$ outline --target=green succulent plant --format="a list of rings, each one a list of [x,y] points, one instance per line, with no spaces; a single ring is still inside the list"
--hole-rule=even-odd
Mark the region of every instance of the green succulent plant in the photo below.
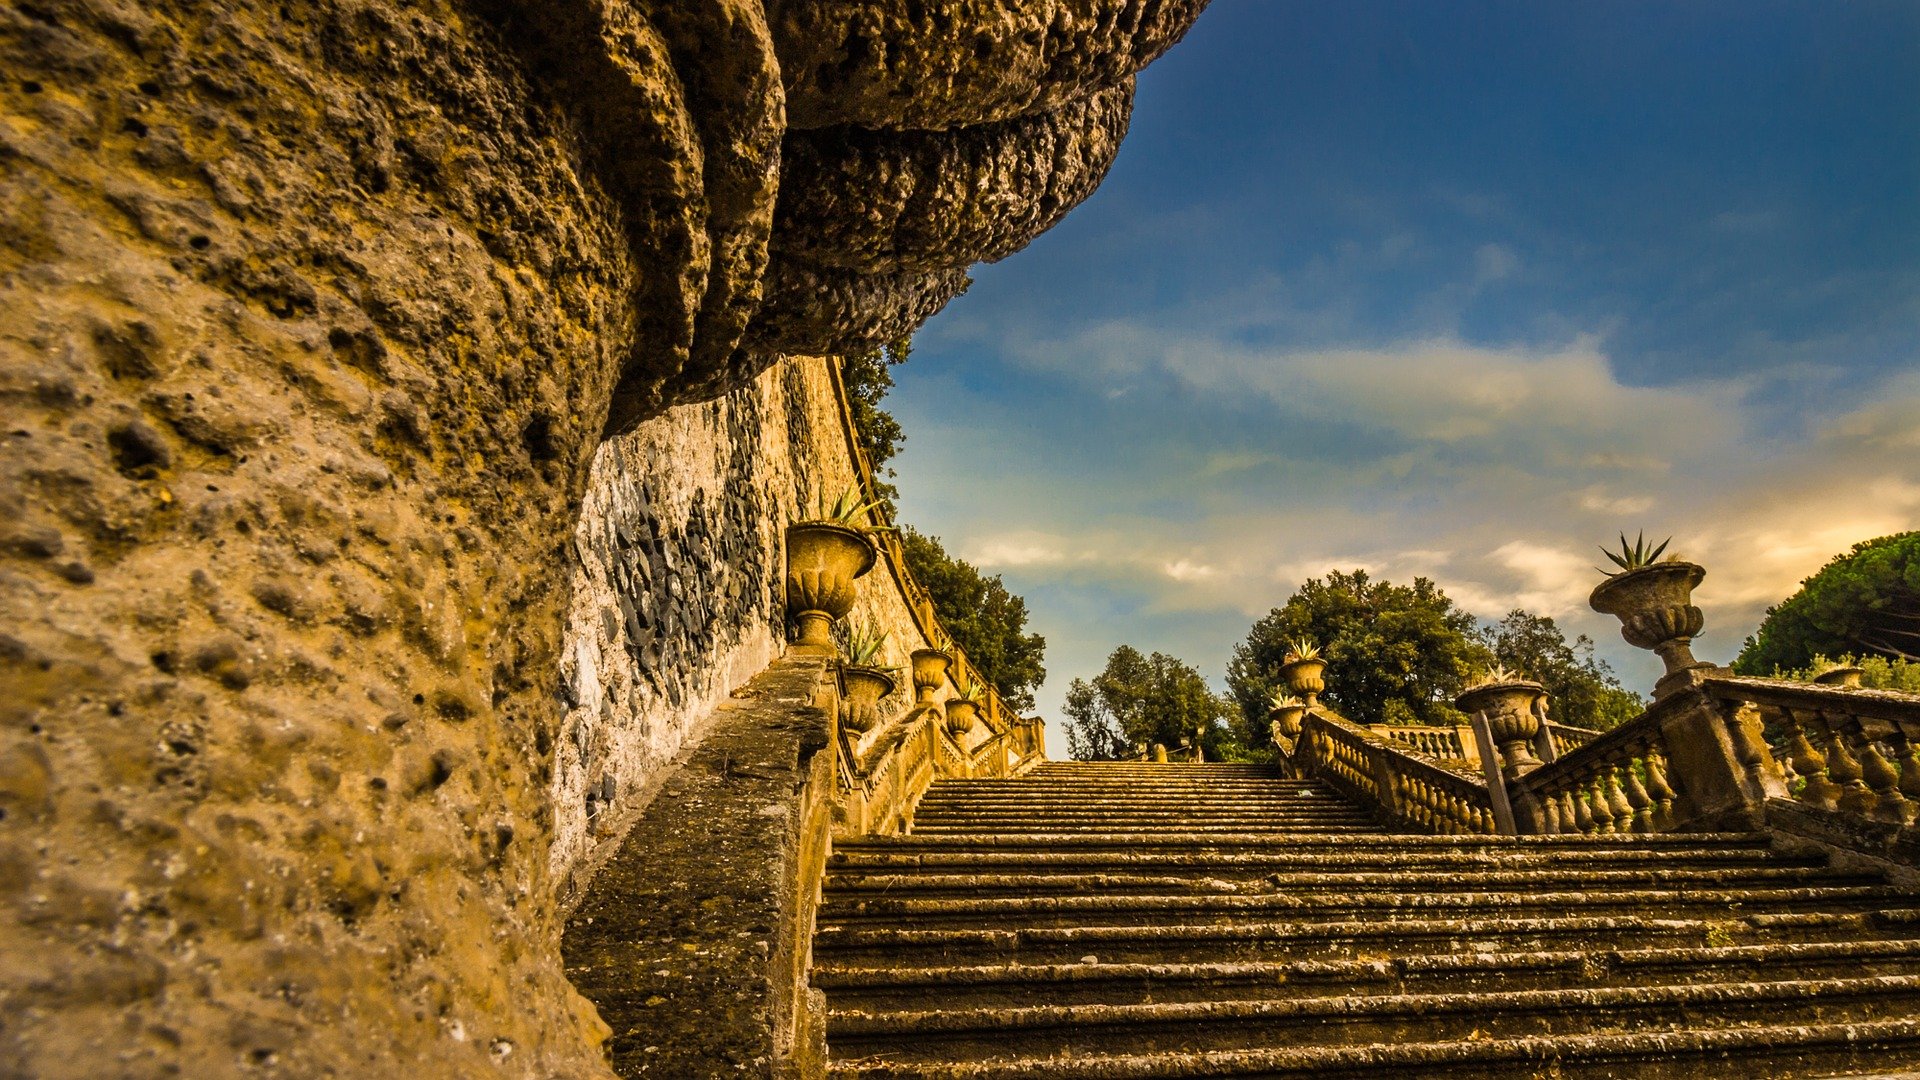
[[[1598,567],[1594,568],[1609,577],[1645,568],[1654,564],[1671,541],[1671,536],[1649,550],[1644,537],[1644,532],[1640,532],[1633,543],[1629,544],[1624,534],[1619,535],[1621,550],[1617,553],[1602,547],[1602,553],[1620,569],[1611,571]]]
[[[888,632],[875,632],[875,628],[870,624],[863,624],[850,630],[847,648],[848,662],[853,666],[870,666],[890,636]]]
[[[830,502],[824,490],[820,493],[816,506],[817,511],[814,520],[872,530],[885,529],[891,526],[876,526],[866,523],[870,512],[884,504],[879,500],[863,501],[863,493],[859,486],[851,485]]]
[[[1508,668],[1504,664],[1495,663],[1480,673],[1479,677],[1472,681],[1467,688],[1474,689],[1481,687],[1521,681],[1525,681],[1525,676],[1521,673]]]
[[[1305,705],[1304,701],[1292,693],[1274,693],[1269,696],[1270,708],[1277,709],[1300,707]]]
[[[963,675],[957,675],[955,679],[955,686],[958,697],[962,700],[980,703],[984,703],[986,691],[983,685],[975,682]]]
[[[1320,647],[1310,639],[1302,637],[1294,640],[1289,643],[1285,656],[1287,662],[1319,659],[1321,655]]]

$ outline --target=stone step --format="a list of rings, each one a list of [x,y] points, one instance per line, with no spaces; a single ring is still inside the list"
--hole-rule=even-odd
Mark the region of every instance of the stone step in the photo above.
[[[1069,816],[953,812],[914,815],[913,829],[966,827],[982,831],[1077,831],[1098,830],[1111,831],[1119,827],[1150,828],[1156,825],[1183,830],[1256,831],[1278,827],[1319,832],[1319,827],[1344,828],[1363,825],[1378,827],[1373,818],[1351,812],[1250,814],[1245,815],[1207,814],[1185,815],[1116,812]]]
[[[1018,923],[1025,925],[1105,925],[1129,921],[1338,920],[1363,917],[1381,919],[1508,914],[1566,914],[1709,913],[1741,910],[1792,913],[1865,910],[1915,901],[1912,891],[1885,885],[1780,885],[1738,889],[1644,887],[1588,891],[1537,889],[1398,894],[1375,891],[1302,890],[1283,894],[1120,893],[1103,895],[926,897],[914,896],[844,897],[830,893],[820,908],[820,921],[885,920],[907,925],[941,922]]]
[[[1542,951],[1572,949],[1640,949],[1772,943],[1802,943],[1920,936],[1920,909],[1893,906],[1863,911],[1744,915],[1730,912],[1682,917],[1658,915],[1488,916],[1301,921],[1183,922],[1056,925],[952,925],[905,926],[859,921],[819,924],[815,955],[842,964],[898,963],[906,966],[976,965],[994,963],[1067,964],[1093,955],[1101,962],[1257,962],[1284,959],[1386,958],[1460,952]]]
[[[1376,889],[1389,893],[1511,890],[1534,888],[1579,892],[1622,887],[1638,889],[1698,886],[1722,890],[1752,889],[1784,885],[1869,886],[1881,883],[1879,877],[1819,868],[1768,866],[1733,868],[1644,867],[1633,869],[1531,868],[1514,870],[1440,869],[1426,871],[1229,873],[1226,868],[1175,866],[1158,873],[1117,873],[1051,872],[895,873],[833,870],[827,877],[827,888],[839,899],[875,892],[897,895],[978,895],[1007,892],[1030,895],[1162,892],[1237,894],[1276,892]]]
[[[1075,835],[1097,834],[1109,831],[1114,823],[1065,826],[1049,822],[1037,822],[1025,827],[1016,822],[989,822],[978,826],[956,823],[931,823],[923,826],[916,824],[913,836],[953,835],[957,836],[1008,835],[1023,832],[1041,838],[1066,838]],[[1275,835],[1291,835],[1292,827],[1283,820],[1261,824],[1237,823],[1222,831],[1237,833],[1256,833],[1263,830]],[[1316,823],[1313,827],[1316,834],[1330,835],[1367,833],[1379,835],[1386,831],[1378,825],[1337,825]],[[1184,830],[1195,831],[1200,827],[1198,822],[1182,824]]]
[[[1494,853],[1629,851],[1662,853],[1735,850],[1770,851],[1770,838],[1757,833],[1499,837],[1483,836],[1432,836],[1421,834],[1387,834],[1361,837],[1304,833],[1277,835],[1271,832],[1201,832],[1169,830],[1159,832],[1115,831],[1056,837],[1023,832],[998,835],[872,837],[836,843],[836,851],[965,851],[970,852],[1037,851],[1041,852],[1195,850],[1241,851],[1254,850],[1294,853],[1321,851],[1345,855],[1365,852],[1418,854],[1432,852]]]
[[[1742,982],[1850,976],[1920,975],[1920,940],[1901,938],[1802,943],[1768,943],[1732,946],[1430,953],[1384,958],[1283,959],[1191,962],[1108,962],[1096,956],[1065,964],[1000,963],[912,966],[880,958],[870,963],[821,962],[813,970],[813,985],[830,992],[836,1006],[869,1009],[922,1007],[931,999],[948,1008],[1040,1004],[1107,1004],[1325,996],[1348,992],[1385,993],[1541,989],[1634,985],[1643,982]]]
[[[1402,869],[1413,871],[1440,869],[1448,871],[1597,868],[1641,868],[1679,870],[1749,867],[1824,868],[1825,861],[1812,855],[1783,855],[1761,848],[1707,849],[1683,852],[1630,849],[1509,850],[1505,848],[1362,851],[1295,851],[1284,845],[1223,850],[1213,846],[1155,847],[1139,850],[977,850],[916,847],[910,844],[875,846],[862,843],[839,843],[829,861],[836,870],[883,870],[889,872],[1029,871],[1116,872],[1159,869],[1248,874],[1275,872],[1367,873]]]
[[[977,1059],[1012,1053],[1038,1057],[1158,1051],[1196,1051],[1424,1040],[1597,1034],[1761,1023],[1776,1018],[1782,1007],[1813,1011],[1825,1021],[1903,1020],[1920,1014],[1920,974],[1760,982],[1666,983],[1622,987],[1158,1002],[1139,1004],[1069,1004],[988,1008],[870,1011],[830,1007],[827,1039],[837,1055],[854,1058],[882,1054],[893,1060]]]
[[[1874,1071],[1881,1080],[1905,1079],[1878,1070],[1905,1066],[1920,1057],[1920,1020],[1904,1018],[1863,1023],[1747,1024],[1710,1029],[1689,1027],[1644,1032],[1406,1041],[1387,1044],[1241,1049],[1192,1053],[1090,1053],[1057,1059],[1003,1054],[981,1061],[931,1062],[880,1059],[836,1061],[828,1074],[835,1080],[1182,1080],[1203,1077],[1343,1079],[1386,1076],[1411,1080],[1508,1080],[1523,1076],[1551,1076],[1565,1080],[1698,1080],[1703,1077],[1815,1080]]]

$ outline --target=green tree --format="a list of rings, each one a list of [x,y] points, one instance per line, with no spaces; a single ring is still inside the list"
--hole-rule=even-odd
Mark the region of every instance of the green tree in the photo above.
[[[1215,761],[1245,757],[1244,739],[1226,723],[1234,714],[1233,704],[1211,690],[1197,669],[1177,658],[1157,652],[1145,656],[1131,646],[1121,645],[1111,653],[1103,670],[1090,681],[1076,678],[1070,685],[1065,702],[1066,728],[1070,756],[1082,760],[1113,760],[1133,756],[1136,746],[1164,745],[1170,748],[1193,740],[1197,733],[1207,757]]]
[[[1862,668],[1861,687],[1920,694],[1920,662],[1872,655],[1862,656],[1843,654],[1836,659],[1817,654],[1809,665],[1796,669],[1772,669],[1766,677],[1806,682],[1835,667],[1856,666]]]
[[[1569,643],[1552,618],[1515,609],[1483,632],[1483,640],[1500,664],[1541,683],[1551,696],[1550,715],[1560,723],[1607,730],[1640,714],[1647,706],[1642,698],[1622,685],[1606,662],[1596,658],[1593,641],[1583,633]]]
[[[1749,676],[1808,667],[1817,655],[1861,654],[1920,661],[1920,532],[1905,532],[1858,543],[1803,582],[1800,591],[1770,610],[1754,635],[1748,638],[1733,667]]]
[[[894,385],[890,367],[906,362],[911,353],[911,339],[903,338],[886,346],[842,358],[842,378],[848,398],[854,427],[873,473],[875,496],[885,502],[887,514],[891,517],[899,489],[891,482],[896,473],[888,464],[905,442],[904,430],[895,417],[881,407],[881,402]]]
[[[1454,724],[1461,718],[1451,703],[1475,671],[1487,665],[1493,656],[1476,632],[1477,619],[1459,608],[1432,581],[1420,576],[1409,587],[1374,580],[1362,569],[1306,581],[1287,602],[1253,624],[1246,639],[1235,647],[1228,669],[1228,684],[1248,726],[1261,723],[1273,694],[1284,690],[1277,673],[1291,642],[1304,637],[1317,643],[1327,664],[1327,704],[1357,722]]]
[[[1034,708],[1033,692],[1045,678],[1044,666],[1045,638],[1037,633],[1024,633],[1028,612],[1023,598],[1008,591],[999,575],[986,576],[971,564],[948,553],[937,537],[925,536],[908,525],[899,532],[908,570],[929,593],[939,619],[956,644],[985,679],[992,683],[1007,706],[1022,714]]]

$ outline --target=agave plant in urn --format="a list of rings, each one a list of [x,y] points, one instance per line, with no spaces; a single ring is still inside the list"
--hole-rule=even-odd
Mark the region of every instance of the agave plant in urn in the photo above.
[[[896,682],[891,671],[874,663],[889,634],[877,633],[869,626],[856,629],[850,634],[846,662],[842,666],[842,678],[846,691],[843,707],[843,724],[850,731],[863,734],[880,725],[879,702],[895,690]]]
[[[1601,549],[1618,570],[1600,570],[1607,578],[1591,592],[1590,605],[1596,611],[1614,616],[1620,620],[1622,637],[1632,645],[1654,651],[1665,664],[1665,674],[1654,691],[1657,700],[1685,686],[1685,672],[1713,667],[1695,660],[1689,645],[1705,624],[1703,612],[1691,603],[1691,593],[1705,577],[1705,568],[1674,556],[1660,559],[1671,538],[1649,549],[1641,533],[1631,545],[1622,533],[1620,553]]]
[[[938,648],[915,649],[910,655],[911,677],[917,707],[936,705],[935,698],[945,684],[952,657],[949,652]]]
[[[829,506],[823,500],[816,517],[789,525],[786,534],[787,557],[786,583],[788,611],[798,625],[797,646],[814,651],[832,651],[831,626],[850,611],[857,595],[855,581],[873,568],[878,554],[862,522],[875,503],[861,503],[858,490],[851,487]]]
[[[1326,664],[1317,645],[1307,638],[1300,638],[1290,643],[1278,673],[1293,695],[1299,697],[1307,710],[1317,707],[1319,694],[1326,690],[1323,675]]]
[[[1534,755],[1531,748],[1540,730],[1540,716],[1534,706],[1545,694],[1544,686],[1496,664],[1455,699],[1455,707],[1465,713],[1483,715],[1488,725],[1488,735],[1499,749],[1504,773],[1511,779],[1524,775],[1543,764]]]
[[[1300,736],[1303,718],[1308,709],[1306,702],[1292,694],[1271,694],[1269,710],[1267,714],[1271,731],[1277,744],[1283,737],[1289,745]]]
[[[978,721],[985,696],[984,689],[962,677],[956,684],[957,697],[949,699],[945,704],[947,732],[957,741],[964,737]]]

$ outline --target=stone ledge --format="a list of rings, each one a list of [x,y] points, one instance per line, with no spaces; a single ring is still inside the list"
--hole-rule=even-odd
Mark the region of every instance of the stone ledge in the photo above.
[[[614,1030],[609,1044],[615,1069],[623,1076],[698,1077],[789,1077],[819,1074],[824,1047],[819,1008],[804,986],[817,893],[827,853],[831,790],[830,715],[815,703],[815,692],[831,674],[825,657],[790,657],[775,663],[721,706],[706,738],[638,819],[568,922],[562,945],[568,975]]]

